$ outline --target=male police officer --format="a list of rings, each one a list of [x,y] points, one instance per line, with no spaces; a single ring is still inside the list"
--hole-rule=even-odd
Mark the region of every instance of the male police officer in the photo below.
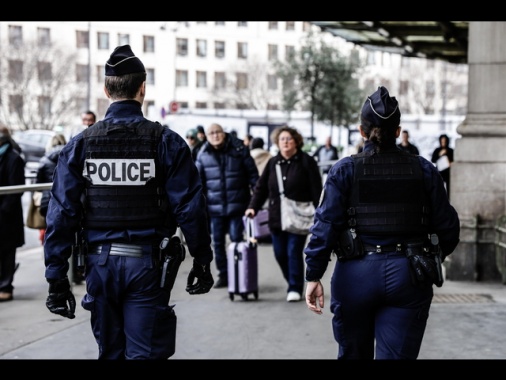
[[[175,351],[175,335],[176,317],[169,303],[170,290],[161,283],[161,262],[167,237],[172,237],[178,225],[187,238],[188,249],[193,258],[193,267],[190,272],[186,290],[191,294],[207,293],[215,284],[209,268],[213,257],[206,213],[206,204],[199,175],[186,142],[176,133],[166,127],[143,118],[142,107],[146,91],[146,73],[143,63],[133,53],[129,45],[116,47],[105,66],[105,92],[111,103],[104,118],[72,139],[62,151],[54,176],[51,199],[47,215],[47,228],[45,246],[45,276],[49,284],[49,294],[46,304],[50,312],[74,319],[75,301],[67,277],[68,259],[71,254],[75,233],[79,231],[87,247],[86,264],[86,282],[87,292],[81,303],[83,308],[91,312],[92,329],[99,348],[99,359],[168,359]]]

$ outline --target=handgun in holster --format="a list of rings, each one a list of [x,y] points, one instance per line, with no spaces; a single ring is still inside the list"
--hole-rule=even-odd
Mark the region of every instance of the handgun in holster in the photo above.
[[[346,229],[340,233],[339,238],[339,245],[337,250],[338,260],[343,261],[361,257],[364,255],[364,251],[362,243],[356,232],[354,228],[349,228],[351,229]]]
[[[435,256],[434,257],[436,264],[437,274],[438,278],[437,279],[434,283],[437,287],[441,287],[444,283],[444,279],[442,269],[442,254],[441,249],[439,243],[439,239],[437,235],[438,234],[430,234],[431,249],[431,253]]]
[[[186,249],[178,236],[174,236],[170,238],[165,237],[160,244],[161,264],[162,273],[160,287],[170,292],[174,285],[179,268],[185,257]]]

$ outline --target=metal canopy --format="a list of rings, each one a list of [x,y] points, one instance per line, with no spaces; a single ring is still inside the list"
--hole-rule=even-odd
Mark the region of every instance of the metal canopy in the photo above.
[[[468,44],[468,21],[311,21],[310,23],[319,26],[321,30],[327,32],[368,49],[379,50],[387,52],[400,54],[406,57],[414,57],[432,59],[438,59],[457,64],[467,64]]]

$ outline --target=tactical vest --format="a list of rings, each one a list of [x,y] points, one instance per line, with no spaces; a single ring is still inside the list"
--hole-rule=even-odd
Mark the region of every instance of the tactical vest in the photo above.
[[[352,156],[355,167],[350,206],[347,211],[349,227],[356,229],[358,234],[379,235],[398,235],[421,236],[428,232],[429,222],[430,204],[424,190],[422,169],[417,157],[401,151],[378,153],[367,151]]]
[[[167,212],[167,201],[164,188],[159,178],[160,172],[157,157],[157,149],[164,127],[159,124],[148,121],[126,125],[111,125],[100,120],[94,126],[87,129],[82,133],[85,140],[86,152],[83,174],[87,181],[86,191],[84,199],[84,215],[83,226],[90,228],[128,228],[159,227],[164,225],[168,219]]]

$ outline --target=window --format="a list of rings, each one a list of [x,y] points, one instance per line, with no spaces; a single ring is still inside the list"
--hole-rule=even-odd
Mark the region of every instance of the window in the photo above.
[[[310,31],[311,30],[311,26],[310,22],[306,21],[304,21],[303,24],[303,31],[306,32]]]
[[[400,95],[404,95],[408,93],[409,85],[409,81],[405,80],[401,80],[400,83],[399,93]]]
[[[143,107],[143,112],[145,115],[149,115],[150,111],[151,108],[155,107],[155,102],[151,100],[149,101],[144,101],[144,105],[143,103],[144,109]]]
[[[215,102],[213,103],[214,109],[225,109],[226,107],[225,108],[225,103],[223,102]]]
[[[182,56],[187,56],[188,54],[188,39],[184,38],[177,38],[177,55]]]
[[[292,60],[294,58],[295,54],[295,47],[290,45],[286,45],[285,48],[285,60],[288,61]]]
[[[188,109],[188,102],[186,101],[178,101],[180,108],[181,109]]]
[[[286,24],[286,29],[287,31],[291,31],[295,30],[295,22],[291,21],[287,21]]]
[[[147,68],[146,71],[146,84],[153,85],[155,85],[155,69],[151,68]]]
[[[218,58],[224,58],[225,56],[225,42],[223,41],[215,41],[215,57]]]
[[[248,44],[244,42],[238,42],[237,49],[238,47],[238,58],[246,59],[248,56]]]
[[[37,68],[39,81],[48,81],[52,80],[52,76],[51,63],[49,62],[39,62],[41,61],[37,62]]]
[[[97,65],[96,67],[96,71],[97,83],[102,84],[105,82],[105,69],[103,65]]]
[[[76,31],[76,47],[79,48],[88,48],[89,46],[89,32],[87,31]]]
[[[176,86],[179,87],[187,87],[188,85],[188,71],[186,70],[176,70]]]
[[[269,44],[268,47],[268,60],[276,60],[278,57],[278,46],[273,44]]]
[[[196,74],[196,87],[199,88],[206,88],[207,86],[207,73],[204,71],[197,71]]]
[[[23,99],[22,95],[9,95],[9,112],[13,114],[23,115]]]
[[[277,76],[275,75],[271,75],[271,74],[267,76],[268,88],[270,90],[277,90],[278,88],[278,83]]]
[[[238,23],[238,27],[247,27],[248,22],[246,21],[239,21]]]
[[[125,34],[119,33],[118,36],[118,46],[120,46],[130,44],[130,41],[129,34]]]
[[[51,112],[51,98],[48,96],[39,96],[38,99],[38,108],[39,116],[43,117],[47,117]]]
[[[426,97],[431,98],[435,95],[436,92],[435,87],[436,89],[435,82],[431,80],[427,80],[429,81],[426,81]]]
[[[277,30],[278,28],[278,22],[276,21],[269,21],[268,25],[268,29],[271,30]]]
[[[148,53],[154,53],[155,51],[155,40],[154,36],[143,36],[143,52]]]
[[[270,110],[279,110],[279,106],[277,104],[273,104],[269,103],[267,106],[267,109]]]
[[[46,47],[50,45],[51,42],[50,37],[50,29],[48,28],[44,28],[38,27],[37,30],[37,40],[38,46],[42,47]]]
[[[80,64],[76,64],[76,81],[79,82],[87,82],[88,80],[88,66],[86,65]]]
[[[206,109],[207,107],[207,103],[205,102],[196,102],[196,108],[199,109]]]
[[[22,31],[22,27],[21,26],[9,25],[8,28],[9,44],[12,46],[21,46],[23,41]]]
[[[247,89],[248,87],[248,77],[246,73],[236,73],[236,89],[240,90],[243,89]]]
[[[98,32],[97,35],[97,48],[103,50],[109,50],[109,33],[103,32]]]
[[[19,60],[9,60],[8,63],[8,76],[9,80],[18,82],[22,80],[23,76],[23,61]]]
[[[196,44],[196,55],[199,57],[206,57],[207,55],[207,41],[202,39],[197,39]]]
[[[224,26],[225,24],[225,22],[223,21],[216,21],[215,24],[217,26]]]
[[[217,89],[222,89],[226,88],[226,79],[225,72],[215,72],[214,75],[214,88]]]

